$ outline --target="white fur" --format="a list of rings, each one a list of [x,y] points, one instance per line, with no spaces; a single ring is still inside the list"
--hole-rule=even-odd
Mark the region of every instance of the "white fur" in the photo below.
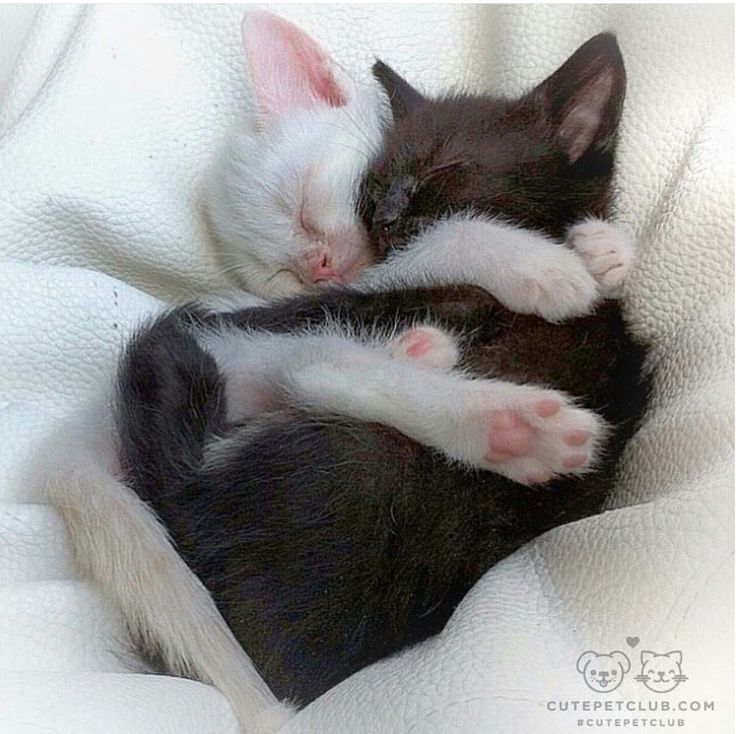
[[[392,254],[387,261],[371,268],[357,281],[356,288],[378,290],[388,287],[436,286],[466,284],[475,285],[489,292],[505,306],[515,312],[536,314],[550,321],[557,321],[590,313],[600,298],[597,282],[576,253],[544,235],[480,215],[464,213],[439,221],[424,232],[405,249]]]
[[[199,299],[200,304],[213,313],[226,313],[241,309],[259,307],[267,305],[267,301],[252,294],[239,290],[233,290],[229,291],[208,295]]]
[[[603,298],[619,296],[626,277],[634,261],[635,251],[629,236],[620,228],[598,218],[589,218],[575,225],[567,232],[566,244],[574,249],[583,262],[587,270],[596,280]]]
[[[118,605],[134,639],[160,651],[163,662],[173,672],[212,684],[227,697],[242,727],[243,734],[266,734],[274,731],[294,713],[290,707],[277,701],[225,623],[206,589],[178,555],[166,532],[148,506],[129,488],[116,478],[118,462],[109,401],[103,398],[59,426],[49,438],[28,480],[45,485],[49,502],[59,510],[66,523],[80,572],[97,583]]]
[[[310,97],[279,113],[248,120],[233,131],[217,156],[205,187],[208,211],[220,245],[223,262],[245,288],[266,298],[291,296],[313,285],[308,275],[308,261],[321,251],[328,254],[339,270],[348,269],[342,280],[351,280],[371,259],[367,236],[356,212],[359,183],[368,161],[380,145],[382,120],[387,108],[375,86],[364,86],[353,80],[335,64],[328,60],[345,99],[344,106],[333,106]],[[257,68],[277,63],[268,56],[268,34],[276,34],[279,27],[265,26],[261,43],[249,50],[257,56],[248,60]],[[278,65],[278,73],[289,74],[288,66]],[[302,42],[315,44],[302,33]],[[253,23],[264,15],[254,14]]]
[[[533,484],[540,477],[585,473],[595,461],[597,448],[606,432],[605,422],[592,412],[576,407],[562,392],[496,380],[470,379],[459,373],[448,373],[446,359],[441,360],[441,370],[415,359],[398,365],[395,359],[396,347],[406,333],[389,339],[367,335],[362,342],[326,328],[322,333],[288,334],[212,332],[201,337],[201,345],[212,354],[226,378],[225,387],[228,418],[233,421],[254,416],[280,405],[296,405],[393,427],[417,441],[443,452],[448,458],[498,473],[523,484]],[[493,423],[500,412],[510,412],[531,434],[529,450],[521,454],[494,460],[488,458],[499,430]],[[422,326],[411,331],[431,329],[443,359],[454,339],[445,333],[444,340],[436,339],[439,328]],[[541,401],[553,401],[558,407],[556,414],[542,418],[535,409]],[[564,440],[573,431],[588,435],[582,446],[570,447]],[[565,468],[564,459],[577,454],[585,457],[577,467]],[[218,456],[225,447],[218,445]]]

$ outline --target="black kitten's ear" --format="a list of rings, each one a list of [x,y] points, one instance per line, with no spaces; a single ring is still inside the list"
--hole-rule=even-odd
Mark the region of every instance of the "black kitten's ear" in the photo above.
[[[372,72],[374,76],[384,89],[388,95],[394,118],[399,119],[405,116],[410,110],[426,101],[426,98],[390,67],[380,60],[376,60],[372,68]]]
[[[589,151],[609,151],[614,141],[622,110],[626,83],[624,64],[615,35],[608,33],[602,33],[592,38],[580,47],[561,67],[530,94],[536,102],[541,104],[546,115],[553,124],[556,141],[566,154],[571,165]]]

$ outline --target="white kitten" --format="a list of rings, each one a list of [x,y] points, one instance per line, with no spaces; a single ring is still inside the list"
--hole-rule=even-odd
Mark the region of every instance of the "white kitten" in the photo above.
[[[246,289],[263,297],[281,297],[295,294],[311,286],[353,280],[372,259],[372,250],[356,211],[360,178],[381,140],[382,97],[376,89],[358,84],[339,68],[309,36],[281,18],[262,12],[247,13],[242,26],[243,44],[248,62],[257,115],[253,121],[243,125],[232,134],[218,156],[205,189],[209,213],[221,245],[224,262]]]

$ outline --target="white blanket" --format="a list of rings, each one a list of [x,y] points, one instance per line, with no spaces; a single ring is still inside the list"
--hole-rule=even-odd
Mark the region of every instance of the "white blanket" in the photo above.
[[[631,321],[651,342],[656,394],[647,421],[631,444],[610,512],[551,532],[494,568],[473,590],[440,637],[355,675],[298,715],[285,731],[357,733],[643,731],[631,719],[683,719],[679,732],[725,734],[733,730],[732,603],[732,261],[733,227],[732,148],[733,10],[727,6],[650,6],[288,5],[277,9],[319,39],[353,72],[364,74],[379,55],[429,92],[459,81],[477,89],[513,94],[555,69],[579,44],[601,29],[617,32],[630,78],[620,147],[619,218],[636,236],[641,254],[625,295]],[[130,671],[130,651],[118,614],[97,589],[77,578],[62,524],[31,490],[18,482],[19,469],[52,421],[65,415],[113,365],[121,343],[140,318],[165,301],[228,286],[218,271],[201,210],[201,176],[228,126],[243,112],[247,95],[239,39],[240,6],[115,6],[0,8],[0,482],[0,733],[231,734],[235,722],[222,696],[200,683]],[[619,689],[603,695],[588,688],[575,664],[585,650],[625,652],[632,665]],[[637,680],[643,651],[681,651],[684,681],[669,693],[650,692]],[[663,702],[713,702],[714,710],[662,712]],[[635,712],[619,702],[656,702],[660,711]]]

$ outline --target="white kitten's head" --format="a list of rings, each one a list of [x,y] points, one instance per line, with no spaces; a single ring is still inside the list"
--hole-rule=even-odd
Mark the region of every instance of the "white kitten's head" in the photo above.
[[[343,72],[308,35],[283,19],[264,12],[252,12],[245,16],[242,28],[257,117],[233,133],[216,161],[207,189],[208,207],[227,268],[237,275],[246,288],[264,297],[290,295],[314,286],[352,281],[375,256],[356,210],[360,180],[369,159],[380,143],[382,106],[376,89],[358,85]]]

